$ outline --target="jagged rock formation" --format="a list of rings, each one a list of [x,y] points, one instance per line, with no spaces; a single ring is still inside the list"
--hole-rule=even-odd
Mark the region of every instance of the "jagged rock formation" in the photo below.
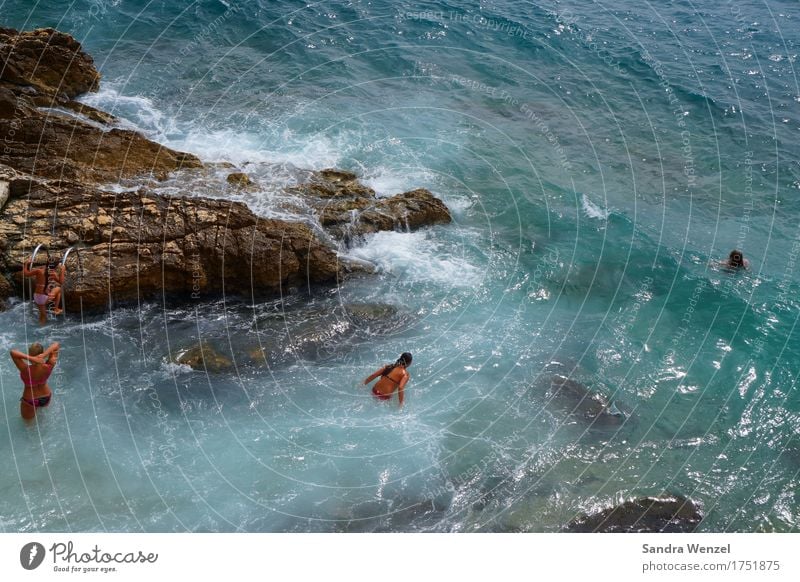
[[[307,225],[301,223],[262,219],[254,215],[244,204],[216,199],[186,198],[166,198],[152,195],[145,189],[116,195],[76,182],[39,180],[0,166],[0,180],[9,183],[10,196],[0,217],[0,268],[14,273],[13,281],[18,292],[22,290],[21,265],[38,243],[48,246],[51,257],[60,257],[69,246],[76,247],[67,264],[69,274],[65,291],[67,311],[107,308],[110,303],[148,299],[163,295],[185,301],[224,293],[261,297],[275,294],[287,286],[335,281],[344,268],[334,251],[321,243]]]
[[[70,246],[77,249],[70,257],[65,295],[67,311],[104,309],[115,303],[163,296],[186,301],[228,293],[257,298],[276,294],[284,288],[334,282],[351,270],[365,267],[342,263],[330,242],[324,242],[304,222],[259,218],[242,203],[191,195],[164,197],[150,191],[154,178],[159,181],[174,171],[204,168],[197,157],[166,148],[133,131],[121,128],[113,116],[73,100],[80,94],[98,89],[100,78],[91,58],[71,36],[51,29],[22,32],[0,27],[0,281],[0,308],[7,297],[24,294],[21,265],[37,244],[44,244],[53,258]],[[310,183],[297,187],[319,213],[321,223],[339,242],[380,229],[411,228],[450,221],[446,206],[423,189],[380,200],[352,174],[332,169],[314,173]],[[236,171],[228,176],[228,184],[236,188],[256,187],[248,175]],[[116,194],[101,185],[122,181],[142,186]]]
[[[355,238],[375,232],[394,229],[415,230],[424,226],[449,223],[452,219],[445,204],[426,189],[418,189],[386,198],[378,198],[374,190],[360,183],[355,174],[338,170],[328,169],[315,173],[310,182],[293,188],[293,192],[302,194],[319,213],[319,220],[323,227],[338,240],[348,244]]]
[[[0,154],[0,162],[19,170],[41,177],[99,183],[146,175],[162,178],[170,172],[183,167],[199,167],[203,164],[193,155],[174,151],[153,142],[133,131],[117,127],[115,117],[72,100],[79,94],[98,90],[100,78],[91,58],[71,36],[51,29],[22,32],[0,28],[0,140],[3,144]]]

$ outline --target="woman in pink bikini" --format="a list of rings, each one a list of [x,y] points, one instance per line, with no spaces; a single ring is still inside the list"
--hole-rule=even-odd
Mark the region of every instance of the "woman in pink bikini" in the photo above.
[[[20,372],[20,376],[24,385],[23,395],[20,401],[20,409],[21,415],[26,421],[35,418],[37,408],[45,407],[50,403],[52,392],[47,382],[57,362],[60,345],[55,341],[45,350],[39,342],[31,344],[28,354],[12,349],[10,353],[12,360]]]
[[[393,364],[385,366],[381,368],[364,380],[363,384],[367,385],[380,375],[380,380],[373,386],[372,391],[373,395],[381,400],[389,400],[396,389],[398,393],[399,405],[402,407],[404,400],[404,388],[410,378],[410,376],[406,369],[411,365],[412,359],[412,355],[407,352],[402,354],[398,360]]]
[[[47,314],[48,292],[46,288],[48,283],[49,275],[49,266],[45,265],[41,267],[32,268],[32,260],[28,260],[23,263],[23,275],[26,277],[31,277],[35,278],[35,285],[33,299],[39,311],[39,322],[41,326],[47,323]]]

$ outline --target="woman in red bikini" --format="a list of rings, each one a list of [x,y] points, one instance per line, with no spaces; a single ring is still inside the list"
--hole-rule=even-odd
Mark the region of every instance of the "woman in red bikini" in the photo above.
[[[367,385],[380,375],[380,380],[373,386],[372,391],[373,395],[382,400],[389,400],[396,389],[398,394],[399,404],[402,407],[404,400],[404,388],[410,378],[407,368],[411,365],[412,359],[412,355],[407,352],[402,354],[398,360],[393,364],[382,367],[370,376],[364,380],[363,384]]]
[[[28,354],[12,349],[10,353],[11,357],[19,371],[24,387],[23,395],[20,401],[20,409],[21,415],[26,421],[35,418],[37,408],[46,407],[50,402],[53,393],[47,383],[49,377],[57,362],[60,345],[55,341],[45,351],[40,343],[34,343],[30,346]],[[26,359],[29,363],[25,364]]]

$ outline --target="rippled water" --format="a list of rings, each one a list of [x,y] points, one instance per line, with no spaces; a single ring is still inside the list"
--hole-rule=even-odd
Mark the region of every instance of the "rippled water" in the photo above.
[[[0,361],[4,413],[0,455],[14,461],[0,479],[2,531],[419,531],[558,530],[574,516],[635,496],[679,492],[703,505],[705,531],[795,531],[800,517],[796,495],[800,470],[797,321],[800,171],[797,166],[800,95],[795,70],[798,10],[794,2],[673,3],[666,7],[630,2],[443,3],[335,2],[143,2],[84,0],[73,4],[4,2],[2,24],[22,28],[55,26],[80,38],[104,75],[100,93],[84,97],[160,141],[213,161],[230,160],[255,177],[261,189],[241,197],[260,215],[314,217],[281,191],[309,169],[336,166],[356,171],[381,195],[427,186],[449,204],[455,223],[411,233],[379,233],[342,252],[377,265],[380,275],[347,281],[334,289],[302,290],[257,306],[236,297],[174,308],[153,301],[39,327],[29,307],[17,303],[0,316],[0,345],[7,350],[37,340],[62,342],[63,354],[53,384],[57,396],[33,427],[18,419],[19,384],[10,360]],[[601,427],[576,414],[549,389],[553,374],[565,374],[612,399],[626,420]],[[359,381],[404,350],[415,353],[406,406],[375,402]],[[229,370],[205,373],[172,363],[175,355],[202,339],[232,362]],[[162,192],[226,196],[221,176],[180,175],[159,186]],[[747,273],[728,273],[711,265],[738,246],[753,263]]]

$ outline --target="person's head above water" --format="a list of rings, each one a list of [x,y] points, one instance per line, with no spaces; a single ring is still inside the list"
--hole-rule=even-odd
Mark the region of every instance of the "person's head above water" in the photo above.
[[[729,266],[734,267],[744,267],[745,265],[744,258],[742,252],[736,249],[735,249],[730,252],[728,259]]]
[[[44,351],[43,346],[38,342],[30,344],[28,354],[30,356],[36,356],[41,355]]]
[[[393,370],[398,366],[402,366],[405,368],[409,367],[412,361],[412,354],[408,352],[404,352],[395,362],[396,363],[385,366],[381,375],[386,376]]]

